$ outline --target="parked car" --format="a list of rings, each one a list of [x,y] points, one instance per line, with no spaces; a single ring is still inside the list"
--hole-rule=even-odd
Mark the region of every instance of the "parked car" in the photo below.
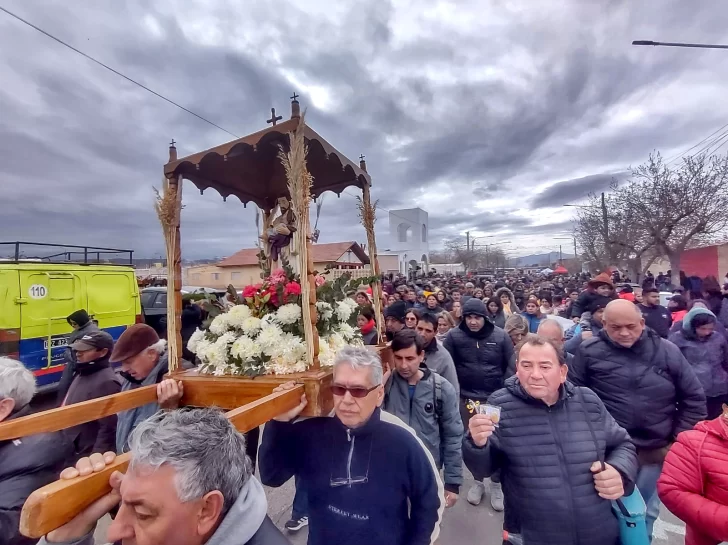
[[[167,322],[166,318],[167,312],[167,287],[148,287],[141,290],[141,305],[145,323],[153,327],[162,338],[166,338],[166,332]],[[203,294],[207,297],[214,297],[219,300],[225,297],[227,291],[218,289],[192,286],[183,286],[180,293],[184,296],[191,296]]]

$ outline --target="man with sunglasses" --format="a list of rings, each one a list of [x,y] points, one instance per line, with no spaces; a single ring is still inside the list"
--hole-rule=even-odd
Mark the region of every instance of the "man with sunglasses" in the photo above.
[[[437,540],[444,504],[444,491],[433,457],[414,432],[400,420],[380,409],[384,396],[382,363],[377,354],[363,347],[344,347],[335,357],[333,382],[334,416],[295,421],[307,404],[304,394],[299,406],[269,422],[265,428],[259,458],[261,480],[265,485],[279,487],[295,475],[307,490],[309,518],[309,545],[327,545],[337,543],[353,545],[432,545]],[[290,389],[296,385],[292,382],[277,387],[275,391]]]

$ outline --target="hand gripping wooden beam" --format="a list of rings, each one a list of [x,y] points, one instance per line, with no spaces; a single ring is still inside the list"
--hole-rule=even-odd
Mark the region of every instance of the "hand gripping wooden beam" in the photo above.
[[[21,515],[20,530],[23,535],[36,539],[65,524],[96,500],[110,492],[109,477],[113,471],[125,471],[129,465],[130,453],[126,453],[117,457],[114,462],[101,471],[87,476],[68,480],[59,480],[33,492],[25,502]],[[297,406],[304,391],[304,385],[298,385],[293,389],[269,394],[226,413],[227,417],[239,431],[246,432]],[[157,398],[154,389],[152,402]],[[58,429],[66,427],[62,424]],[[99,417],[95,415],[91,420]]]

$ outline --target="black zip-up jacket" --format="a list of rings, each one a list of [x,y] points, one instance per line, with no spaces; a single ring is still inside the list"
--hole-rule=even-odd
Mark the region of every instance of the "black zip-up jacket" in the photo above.
[[[608,500],[600,498],[595,488],[591,465],[602,458],[622,475],[626,491],[631,492],[638,468],[636,452],[627,432],[612,418],[599,398],[589,389],[576,387],[567,382],[562,386],[560,400],[551,407],[529,395],[515,376],[507,380],[504,388],[497,391],[488,400],[489,404],[501,407],[499,426],[484,447],[476,447],[468,433],[464,440],[463,455],[467,466],[488,477],[500,469],[505,496],[510,519],[517,520],[524,543],[531,545],[617,545],[619,541],[619,527]],[[588,424],[589,420],[597,440],[599,453]]]
[[[638,307],[641,312],[647,326],[656,332],[661,338],[667,338],[670,332],[670,328],[672,324],[672,315],[668,309],[660,305],[650,306],[639,304]]]
[[[40,434],[14,440],[0,441],[0,545],[28,545],[36,543],[37,539],[26,538],[19,533],[20,512],[25,501],[32,492],[56,480],[73,452],[71,446],[62,433]],[[9,419],[30,415],[29,406],[12,415]]]
[[[597,335],[583,342],[576,351],[575,359],[569,370],[569,378],[574,384],[588,387],[598,395],[617,422],[628,431],[637,448],[652,450],[663,448],[674,441],[678,433],[691,429],[698,422],[706,418],[706,398],[702,387],[689,363],[685,359],[677,346],[661,337],[646,327],[639,340],[629,349],[613,342],[603,329]]]
[[[400,419],[376,408],[369,420],[357,429],[349,429],[336,417],[317,417],[293,423],[271,421],[266,424],[258,458],[261,480],[264,485],[279,487],[295,475],[300,479],[307,494],[309,510],[309,545],[432,545],[439,535],[439,527],[444,507],[444,492],[434,460],[421,440]]]
[[[450,352],[456,369],[460,386],[460,396],[464,398],[485,399],[493,392],[503,387],[504,379],[513,374],[514,356],[513,344],[504,330],[497,327],[486,318],[485,305],[482,301],[473,298],[467,301],[463,308],[463,317],[469,314],[475,314],[485,317],[484,327],[476,332],[470,331],[464,318],[458,328],[450,329],[443,343],[444,347]]]

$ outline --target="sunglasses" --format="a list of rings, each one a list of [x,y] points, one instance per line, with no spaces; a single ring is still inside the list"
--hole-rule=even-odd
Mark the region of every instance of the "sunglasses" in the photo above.
[[[332,385],[332,391],[335,396],[344,396],[348,392],[355,398],[363,398],[365,397],[374,390],[380,386],[378,385],[374,386],[368,389],[359,387],[349,388],[344,386],[338,385]]]

